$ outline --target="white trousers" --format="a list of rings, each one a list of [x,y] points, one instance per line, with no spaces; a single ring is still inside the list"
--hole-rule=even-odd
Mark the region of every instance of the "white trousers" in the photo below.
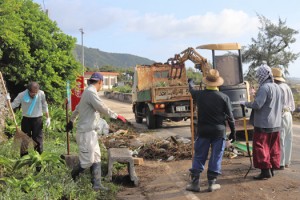
[[[291,112],[285,112],[282,117],[282,122],[280,136],[281,153],[281,157],[280,166],[290,165],[291,160],[292,148],[293,134],[292,127],[293,121]]]
[[[79,147],[79,159],[81,167],[85,169],[85,168],[89,168],[94,163],[100,162],[101,160],[101,156],[100,149],[99,145],[96,131],[92,131],[88,132],[82,133],[77,133],[76,136],[76,141]]]

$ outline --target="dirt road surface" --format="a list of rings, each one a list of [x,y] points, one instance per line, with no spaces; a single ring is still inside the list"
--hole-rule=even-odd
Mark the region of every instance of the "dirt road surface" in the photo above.
[[[284,170],[275,171],[275,176],[267,180],[257,181],[252,178],[259,173],[259,169],[251,169],[247,177],[243,178],[249,168],[250,164],[249,157],[239,156],[232,159],[224,158],[222,165],[222,174],[218,179],[218,183],[221,184],[221,190],[211,193],[207,191],[207,185],[206,170],[201,174],[200,183],[201,190],[200,193],[186,192],[185,187],[189,180],[189,175],[188,170],[191,166],[191,160],[183,160],[167,162],[151,161],[145,160],[144,165],[134,166],[139,180],[139,186],[135,187],[132,185],[124,185],[122,190],[118,194],[117,198],[121,200],[198,200],[213,199],[240,200],[244,199],[251,200],[300,200],[300,125],[295,123],[293,127],[294,131],[292,165]],[[124,116],[140,130],[147,130],[145,123],[141,124],[136,124],[134,118],[131,108],[131,104],[116,101],[100,96],[103,100],[111,109]],[[155,133],[157,137],[165,138],[171,135],[180,135],[184,137],[190,137],[190,132],[189,121],[177,124],[164,124],[163,128],[157,130]]]

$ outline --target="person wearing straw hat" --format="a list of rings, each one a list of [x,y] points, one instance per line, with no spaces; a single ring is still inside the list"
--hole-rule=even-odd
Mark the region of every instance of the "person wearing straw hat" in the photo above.
[[[45,113],[46,119],[46,126],[49,127],[50,125],[50,119],[48,110],[48,106],[45,95],[44,91],[40,90],[40,85],[36,82],[30,82],[27,86],[26,90],[18,94],[11,104],[13,110],[21,105],[22,113],[21,130],[33,139],[34,143],[35,141],[34,149],[41,154],[43,151],[43,118],[42,120],[43,113]],[[22,144],[20,152],[21,157],[28,154],[28,144]],[[37,167],[37,172],[41,168]]]
[[[73,129],[73,123],[78,116],[76,139],[79,149],[79,164],[74,167],[71,173],[74,182],[80,174],[87,168],[90,168],[92,176],[92,186],[95,191],[102,190],[108,190],[101,183],[101,156],[100,149],[98,141],[96,129],[98,129],[99,121],[96,120],[99,113],[104,114],[114,119],[117,119],[125,123],[128,121],[122,116],[117,114],[107,107],[99,97],[98,93],[102,87],[103,81],[103,74],[97,72],[93,73],[88,81],[89,85],[84,91],[82,95],[79,103],[72,114],[70,121],[67,125],[66,129],[69,131]]]
[[[295,109],[295,105],[293,96],[292,92],[290,88],[283,77],[283,76],[282,72],[280,68],[272,68],[272,71],[275,82],[276,83],[278,84],[282,91],[283,97],[283,104],[281,129],[280,134],[281,156],[280,165],[280,169],[288,168],[291,162],[292,147],[293,135],[292,127],[293,123],[292,113]]]
[[[267,64],[262,64],[256,72],[256,77],[259,83],[259,87],[253,102],[249,102],[241,101],[240,104],[250,108],[252,108],[253,116],[253,124],[254,128],[253,139],[253,163],[255,168],[262,169],[259,175],[253,177],[254,179],[259,180],[266,180],[270,178],[274,175],[273,170],[279,169],[280,165],[280,137],[279,132],[281,128],[281,123],[282,103],[283,101],[280,87],[274,83],[274,80],[271,68]]]
[[[227,121],[231,130],[229,138],[233,143],[235,140],[235,127],[230,98],[225,94],[219,91],[218,86],[221,86],[224,82],[223,78],[219,74],[218,70],[214,69],[210,69],[206,77],[201,80],[206,86],[206,90],[196,90],[193,88],[194,84],[192,80],[189,80],[189,89],[193,99],[197,103],[198,113],[197,136],[194,145],[194,155],[192,163],[192,168],[189,170],[191,175],[191,182],[187,185],[186,190],[190,191],[199,192],[200,190],[200,175],[203,171],[208,155],[209,150],[211,147],[211,153],[209,161],[207,173],[208,185],[208,191],[211,192],[221,188],[220,184],[216,184],[217,177],[221,174],[221,164],[226,142],[226,121]]]

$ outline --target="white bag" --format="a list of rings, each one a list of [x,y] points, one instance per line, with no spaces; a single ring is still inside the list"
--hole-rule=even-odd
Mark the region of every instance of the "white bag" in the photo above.
[[[109,133],[109,127],[108,123],[104,120],[105,119],[99,118],[97,124],[96,132],[101,135],[108,135]]]

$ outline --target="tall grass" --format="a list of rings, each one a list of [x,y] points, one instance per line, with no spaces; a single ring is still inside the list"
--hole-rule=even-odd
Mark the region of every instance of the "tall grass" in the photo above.
[[[71,177],[71,169],[64,164],[64,160],[61,160],[60,155],[66,154],[67,150],[66,134],[65,129],[66,121],[65,110],[62,108],[50,106],[49,110],[51,118],[51,127],[47,128],[44,128],[44,151],[41,156],[30,148],[29,155],[21,158],[19,156],[19,150],[14,148],[12,140],[13,140],[14,129],[9,121],[8,122],[7,126],[9,130],[5,130],[13,137],[6,142],[1,144],[0,153],[0,200],[5,199],[24,199],[28,200],[39,199],[89,199],[93,200],[98,199],[115,199],[118,187],[111,183],[103,181],[102,182],[105,186],[110,188],[110,192],[95,192],[92,190],[90,170],[86,170],[80,177],[78,181],[74,182]],[[75,154],[79,151],[75,140],[75,129],[73,133],[70,134],[70,153]],[[102,165],[107,167],[107,153],[105,148],[101,148],[102,158],[103,160]],[[41,166],[43,170],[38,173],[36,171],[36,166]],[[19,125],[21,119],[20,112],[18,112],[17,117]]]

